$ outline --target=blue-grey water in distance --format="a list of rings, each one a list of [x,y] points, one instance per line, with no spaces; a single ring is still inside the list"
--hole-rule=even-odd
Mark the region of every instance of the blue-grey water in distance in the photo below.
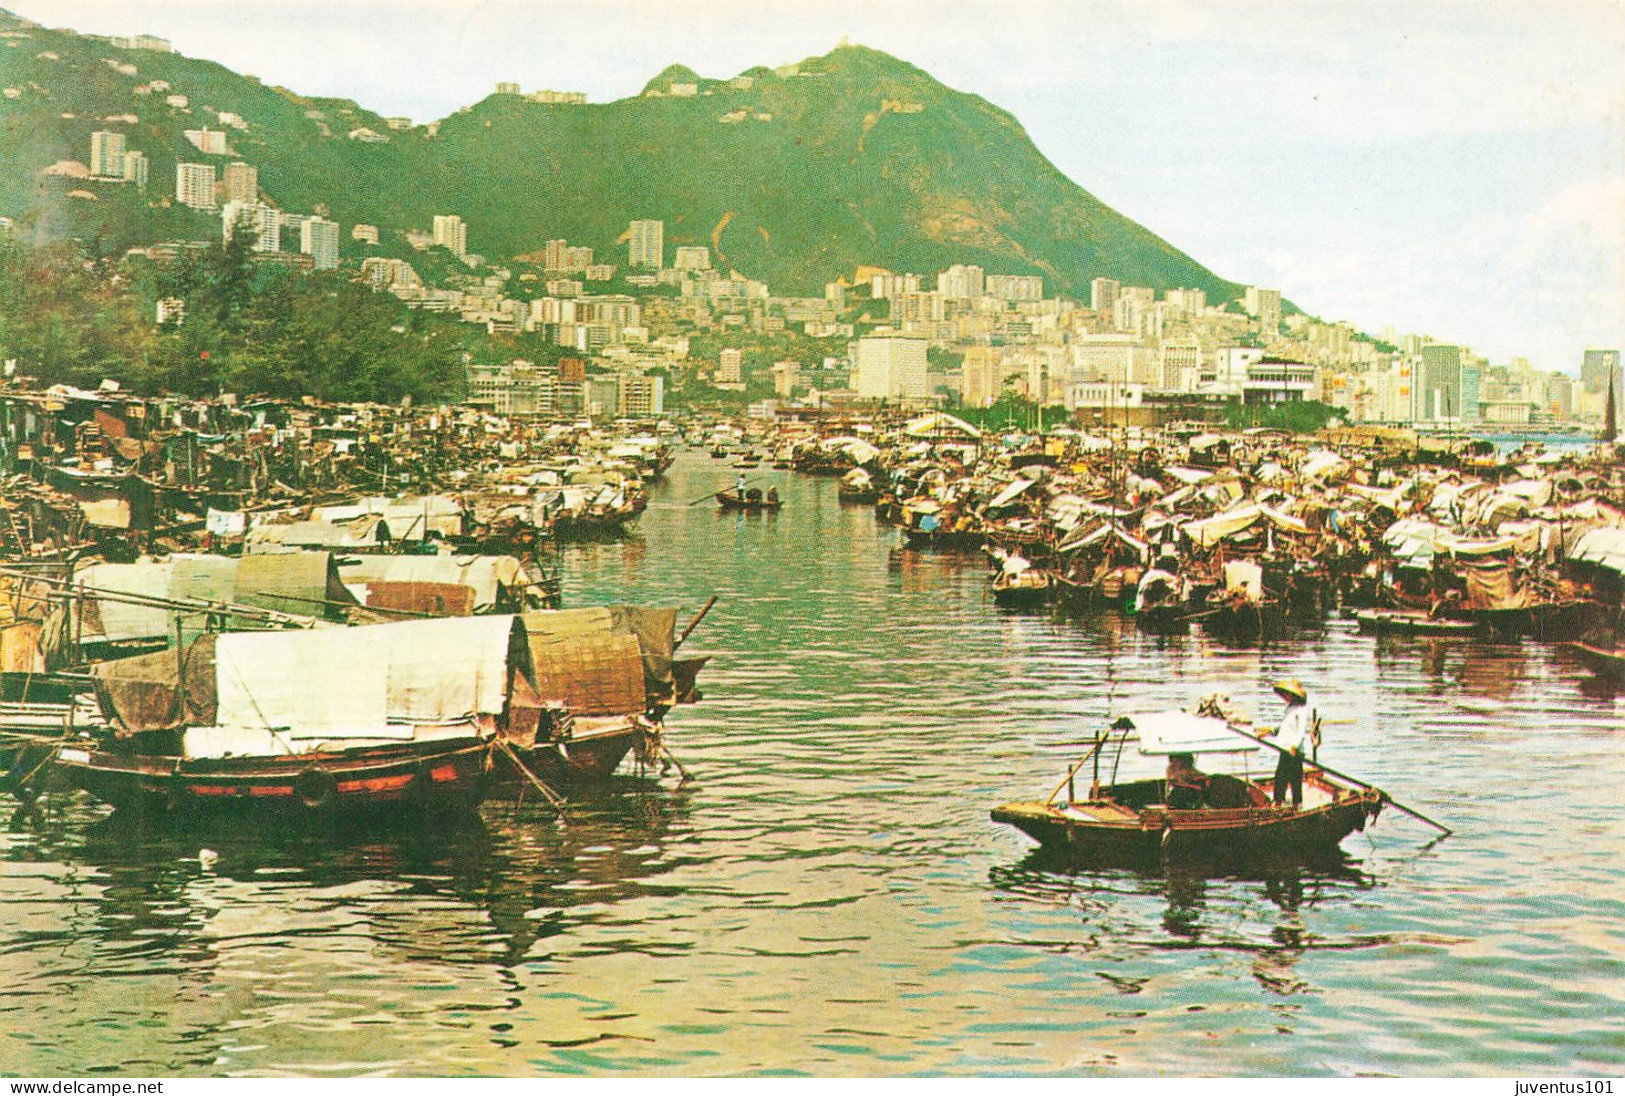
[[[714,657],[702,679],[706,700],[671,717],[669,742],[696,780],[623,778],[576,801],[566,822],[535,805],[486,804],[480,825],[325,839],[267,831],[131,834],[91,801],[65,792],[0,836],[0,1072],[16,1075],[876,1075],[927,1074],[1555,1076],[1618,1071],[1625,1062],[1625,863],[1620,856],[1625,699],[1596,691],[1561,652],[1533,645],[1373,641],[1342,620],[1258,650],[1224,649],[1199,635],[1158,641],[1116,621],[1002,613],[989,602],[979,563],[902,551],[866,508],[839,505],[834,482],[772,473],[788,503],[776,517],[724,514],[687,500],[732,481],[734,472],[700,454],[684,454],[628,542],[566,549],[566,603],[649,602],[697,607],[712,592],[721,599],[689,645]],[[999,802],[1048,795],[1106,712],[1188,704],[1215,687],[1272,715],[1265,686],[1280,675],[1301,677],[1326,715],[1360,720],[1331,730],[1321,756],[1457,829],[1447,841],[1390,809],[1368,833],[1350,836],[1342,869],[1211,879],[1055,869],[1033,856],[1027,838],[987,818]]]

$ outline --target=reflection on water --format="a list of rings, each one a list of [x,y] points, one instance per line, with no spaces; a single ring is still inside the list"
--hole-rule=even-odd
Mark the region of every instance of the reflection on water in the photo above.
[[[995,612],[981,560],[903,550],[866,508],[838,506],[833,481],[772,476],[787,506],[765,518],[684,503],[733,481],[730,469],[696,454],[683,457],[628,541],[564,549],[566,603],[718,604],[688,646],[709,655],[704,704],[674,714],[669,739],[696,781],[625,780],[574,797],[568,817],[496,802],[460,824],[384,833],[137,832],[81,797],[54,794],[0,837],[1,1072],[31,1074],[749,1074],[1570,1074],[1625,1065],[1616,1029],[1625,977],[1617,767],[1625,699],[1593,690],[1568,658],[1534,645],[1371,639],[1341,619],[1263,647],[1227,648],[1201,634],[1150,638],[1123,619]],[[1186,705],[1216,688],[1273,719],[1267,681],[1300,677],[1333,725],[1321,757],[1457,828],[1446,842],[1391,809],[1331,862],[1239,875],[1144,874],[1055,863],[987,814],[1002,801],[1048,794],[1109,712]]]

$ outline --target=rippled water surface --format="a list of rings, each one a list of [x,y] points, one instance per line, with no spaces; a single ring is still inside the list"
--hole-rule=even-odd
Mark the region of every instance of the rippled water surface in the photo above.
[[[1372,641],[1341,620],[1259,649],[1227,649],[1196,636],[1155,640],[1115,620],[1005,614],[990,604],[978,562],[899,551],[867,509],[840,506],[833,482],[775,475],[788,506],[775,517],[725,514],[687,500],[731,481],[733,472],[697,453],[681,458],[629,542],[567,550],[566,602],[719,603],[688,645],[715,656],[702,679],[707,700],[672,717],[669,742],[696,779],[624,777],[575,801],[565,822],[532,805],[487,804],[476,826],[327,838],[259,832],[132,834],[87,799],[61,793],[0,837],[0,1072],[15,1074],[625,1074],[1558,1075],[1625,1066],[1625,868],[1621,821],[1625,699],[1596,691],[1561,653],[1531,645]],[[1217,687],[1273,716],[1265,685],[1280,675],[1304,679],[1324,714],[1360,720],[1331,730],[1321,759],[1456,827],[1456,837],[1428,846],[1432,831],[1394,811],[1344,842],[1344,865],[1243,879],[1064,870],[1033,855],[1027,838],[987,818],[999,802],[1048,795],[1107,711],[1186,705]]]

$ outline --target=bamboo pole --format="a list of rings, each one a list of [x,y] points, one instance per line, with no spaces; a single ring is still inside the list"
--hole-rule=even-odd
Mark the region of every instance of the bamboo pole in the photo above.
[[[1440,830],[1445,837],[1454,833],[1451,829],[1392,798],[1387,792],[1368,783],[1313,760],[1307,760],[1308,766],[1319,770],[1368,790],[1375,791],[1386,802],[1390,803],[1397,809]],[[1280,754],[1287,755],[1291,751],[1227,722],[1227,729],[1241,736],[1271,749]]]

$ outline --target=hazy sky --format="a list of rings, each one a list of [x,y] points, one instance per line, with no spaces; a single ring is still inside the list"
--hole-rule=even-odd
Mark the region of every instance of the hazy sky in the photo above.
[[[1040,149],[1077,183],[1231,280],[1274,286],[1312,313],[1378,333],[1384,325],[1467,344],[1499,364],[1523,355],[1542,368],[1576,369],[1584,346],[1625,347],[1625,0],[1408,0],[1388,3],[1365,0],[959,0],[854,4],[717,0],[0,0],[0,5],[43,23],[97,33],[151,33],[170,39],[177,49],[306,93],[352,97],[377,112],[428,121],[486,96],[496,80],[586,92],[593,102],[629,96],[671,61],[717,78],[826,52],[842,38],[885,50],[1015,113]]]

